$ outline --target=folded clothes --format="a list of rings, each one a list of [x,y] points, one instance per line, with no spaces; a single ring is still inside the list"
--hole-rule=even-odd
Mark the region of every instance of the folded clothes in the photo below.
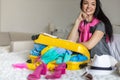
[[[46,47],[42,50],[40,54],[41,54],[41,56],[47,52],[49,50],[55,47],[51,46],[48,46]]]
[[[40,52],[39,52],[35,50],[31,50],[30,53],[31,55],[36,56],[40,56]]]
[[[52,61],[55,60],[56,60],[57,65],[58,64],[62,64],[61,63],[69,61],[70,58],[72,53],[71,51],[61,48],[55,47],[50,48],[48,51],[46,51],[41,57],[42,61],[46,63],[47,65],[47,63]],[[41,52],[42,52],[42,51],[41,50]]]
[[[87,60],[89,59],[85,56],[81,54],[74,54],[76,55],[72,55],[70,59],[70,61],[78,61],[76,62],[83,61]]]
[[[47,64],[52,61],[56,59],[59,55],[58,53],[57,55],[56,49],[55,51],[56,47],[54,47],[52,48],[42,55],[41,58],[42,61]]]
[[[41,52],[41,50],[43,50],[46,46],[47,45],[39,44],[34,44],[34,47],[36,51]]]
[[[55,49],[57,53],[61,55],[65,53],[66,51],[66,49],[62,48],[57,48]]]
[[[40,53],[46,46],[42,44],[34,44],[34,48],[30,51],[30,54],[36,56],[40,56]]]

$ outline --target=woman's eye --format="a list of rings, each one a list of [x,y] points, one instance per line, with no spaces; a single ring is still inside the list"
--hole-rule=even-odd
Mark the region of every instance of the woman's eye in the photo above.
[[[92,4],[94,6],[97,4]]]
[[[89,4],[86,2],[82,3],[85,4]]]

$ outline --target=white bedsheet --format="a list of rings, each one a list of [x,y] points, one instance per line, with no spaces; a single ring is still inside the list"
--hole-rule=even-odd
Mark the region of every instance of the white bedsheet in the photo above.
[[[25,78],[29,75],[28,74],[32,73],[32,71],[27,69],[16,69],[11,66],[13,64],[18,63],[22,63],[26,61],[28,57],[29,51],[23,51],[21,52],[5,53],[0,54],[0,80],[28,80]],[[83,69],[84,70],[79,70],[73,71],[67,70],[65,75],[61,75],[63,76],[59,79],[55,79],[58,80],[86,80],[80,76],[84,73],[85,70]],[[100,76],[94,75],[93,77],[95,78],[92,80],[120,80],[120,76],[119,76],[115,73],[114,73],[110,75]],[[40,80],[47,80],[43,77],[46,77],[42,75]]]
[[[111,53],[111,55],[115,57],[119,62],[120,60],[120,34],[114,34],[113,37],[114,35],[114,40],[110,43],[108,43]]]

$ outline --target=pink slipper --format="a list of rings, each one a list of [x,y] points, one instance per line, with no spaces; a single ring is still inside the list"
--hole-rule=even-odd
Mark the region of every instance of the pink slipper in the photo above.
[[[66,64],[64,63],[60,64],[55,68],[55,69],[54,73],[50,75],[48,75],[44,78],[49,79],[53,79],[60,78],[62,74],[65,74],[66,70],[65,72],[66,68]]]
[[[47,67],[46,64],[43,63],[37,67],[33,73],[28,75],[27,79],[30,80],[35,80],[40,79],[41,75],[45,75],[47,71]]]

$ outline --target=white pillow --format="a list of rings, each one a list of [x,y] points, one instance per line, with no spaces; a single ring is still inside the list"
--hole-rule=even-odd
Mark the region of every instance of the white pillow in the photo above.
[[[6,46],[10,45],[11,40],[10,42],[10,36],[8,32],[0,32],[0,46]]]
[[[10,46],[0,46],[0,55],[2,53],[6,53],[10,52]]]

